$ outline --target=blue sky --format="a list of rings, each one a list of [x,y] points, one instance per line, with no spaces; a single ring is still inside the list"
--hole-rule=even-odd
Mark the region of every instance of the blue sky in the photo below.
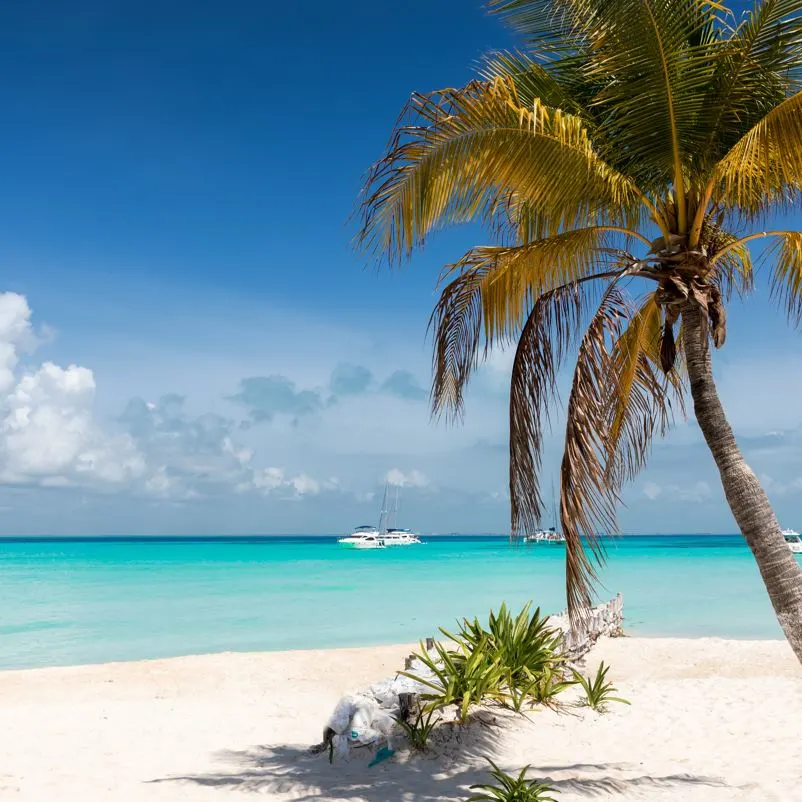
[[[351,251],[349,215],[365,169],[379,154],[409,92],[465,83],[481,53],[513,43],[508,33],[475,2],[295,4],[244,2],[82,2],[71,6],[44,0],[0,9],[1,108],[0,262],[4,276],[0,320],[0,395],[0,533],[85,533],[338,532],[374,518],[385,477],[401,484],[406,524],[428,531],[506,531],[508,514],[506,487],[506,383],[510,356],[496,354],[475,378],[464,427],[433,426],[428,415],[429,350],[424,338],[438,268],[477,242],[476,229],[453,231],[438,237],[401,273],[369,271]],[[747,307],[732,309],[730,342],[716,358],[722,393],[749,458],[790,526],[802,495],[799,334],[791,332],[760,290]],[[655,452],[652,466],[628,491],[621,522],[627,531],[731,531],[734,527],[695,427],[685,423]],[[556,437],[546,455],[552,470],[559,455]]]

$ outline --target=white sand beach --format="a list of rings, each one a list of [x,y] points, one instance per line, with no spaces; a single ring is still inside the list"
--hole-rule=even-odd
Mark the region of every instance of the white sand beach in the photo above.
[[[547,778],[565,802],[601,798],[632,802],[722,802],[736,800],[789,802],[802,799],[802,672],[786,643],[626,638],[602,641],[587,660],[590,669],[602,658],[612,666],[611,675],[632,706],[615,705],[604,717],[583,709],[561,715],[547,710],[494,727],[476,727],[436,758],[410,758],[404,754],[370,769],[362,758],[329,766],[326,756],[309,756],[305,750],[320,738],[324,720],[342,694],[395,672],[410,647],[253,654],[224,654],[157,661],[0,672],[0,799],[39,802],[183,802],[259,798],[331,802],[409,800],[424,802],[465,799],[468,785],[484,778],[484,754],[509,771],[531,763],[533,776]]]

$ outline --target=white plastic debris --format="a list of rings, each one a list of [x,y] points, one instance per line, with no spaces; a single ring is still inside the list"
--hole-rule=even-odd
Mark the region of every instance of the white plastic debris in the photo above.
[[[331,737],[333,753],[337,758],[348,758],[351,749],[365,746],[375,748],[386,746],[391,749],[396,723],[395,719],[400,713],[400,693],[421,694],[428,690],[427,686],[409,677],[397,675],[375,683],[366,689],[343,697],[337,704],[325,726],[335,734]],[[408,672],[423,678],[430,678],[432,674],[421,661],[416,659]]]

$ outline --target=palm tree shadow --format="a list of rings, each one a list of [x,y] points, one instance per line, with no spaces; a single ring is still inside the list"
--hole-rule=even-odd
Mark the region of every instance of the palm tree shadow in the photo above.
[[[149,782],[195,785],[247,793],[284,794],[302,802],[321,799],[384,802],[407,794],[418,802],[435,802],[466,799],[471,784],[487,781],[487,756],[496,757],[499,735],[496,727],[475,724],[465,728],[454,728],[435,743],[436,754],[416,755],[401,751],[392,759],[371,767],[372,753],[368,750],[355,750],[350,760],[335,760],[331,764],[326,754],[311,754],[307,746],[258,746],[242,750],[221,752],[216,758],[224,769],[208,773],[158,778]],[[568,765],[533,766],[529,774],[549,784],[557,791],[567,791],[590,798],[623,794],[636,789],[642,793],[652,789],[656,792],[674,788],[679,792],[692,786],[727,787],[720,778],[685,774],[658,776],[632,775],[634,767],[618,763],[576,763]],[[519,766],[507,766],[501,761],[507,771],[518,770]]]

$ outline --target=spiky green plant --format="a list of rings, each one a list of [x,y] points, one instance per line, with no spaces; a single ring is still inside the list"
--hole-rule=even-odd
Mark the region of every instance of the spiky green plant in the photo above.
[[[456,643],[474,652],[481,643],[487,652],[488,659],[499,663],[509,687],[518,688],[530,684],[545,667],[552,666],[562,660],[561,635],[557,630],[548,626],[548,618],[541,616],[540,607],[531,613],[531,603],[527,603],[517,615],[513,615],[504,602],[497,613],[491,610],[486,628],[477,618],[472,621],[464,618],[455,634],[441,628],[442,633]]]
[[[497,699],[504,675],[498,660],[490,656],[487,639],[481,638],[471,647],[462,644],[451,650],[440,641],[434,643],[434,656],[425,649],[423,643],[416,657],[432,674],[434,678],[422,677],[412,672],[401,672],[402,675],[417,680],[430,690],[422,695],[424,710],[430,711],[451,705],[457,706],[459,720],[465,723],[470,707],[489,698]]]
[[[603,714],[612,702],[630,705],[629,701],[615,695],[618,691],[612,682],[607,680],[609,669],[602,660],[594,677],[586,677],[574,670],[575,681],[582,687],[584,694],[579,703]]]
[[[577,684],[576,679],[571,679],[564,664],[561,662],[545,666],[528,687],[527,692],[533,703],[546,705],[554,708],[559,706],[558,697],[571,687]]]
[[[530,766],[525,767],[515,776],[505,773],[492,761],[488,761],[492,767],[490,773],[495,783],[474,784],[469,788],[480,792],[469,797],[465,802],[558,802],[552,795],[555,791],[551,786],[526,778]]]
[[[402,717],[395,717],[395,720],[402,729],[406,735],[410,745],[415,751],[421,752],[426,750],[431,735],[436,726],[440,722],[440,717],[434,718],[436,710],[432,709],[427,710],[420,710],[414,719],[406,719]]]
[[[454,633],[442,627],[441,632],[454,649],[437,641],[433,655],[422,648],[417,657],[433,674],[434,678],[422,678],[410,671],[403,674],[420,681],[430,689],[424,698],[428,710],[453,704],[459,705],[459,718],[464,721],[469,707],[483,701],[495,701],[520,713],[527,703],[553,703],[556,696],[572,684],[565,676],[561,637],[558,631],[550,627],[538,608],[532,613],[530,603],[514,616],[503,603],[498,613],[491,611],[486,627],[476,619],[463,619]]]

